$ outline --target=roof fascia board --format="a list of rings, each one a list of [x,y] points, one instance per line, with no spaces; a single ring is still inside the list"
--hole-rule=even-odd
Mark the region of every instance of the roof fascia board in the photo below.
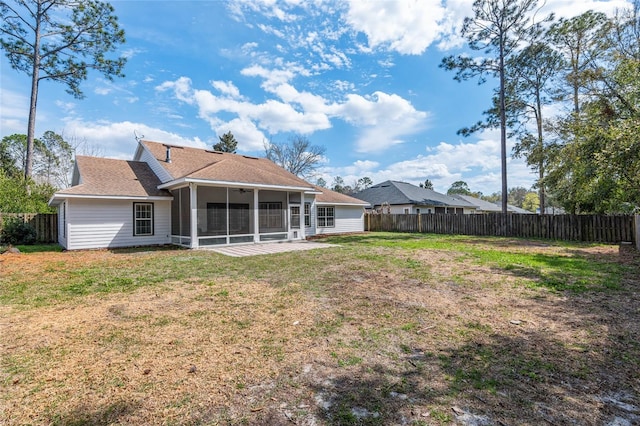
[[[338,203],[334,202],[320,202],[316,201],[316,205],[325,205],[346,206],[353,206],[364,207],[371,206],[370,204],[366,203],[350,203],[342,202]]]
[[[127,196],[105,195],[74,194],[54,194],[50,199],[49,203],[56,201],[73,198],[80,199],[98,199],[121,200],[138,200],[161,201],[168,201],[173,200],[174,196]]]
[[[168,189],[173,187],[182,186],[189,183],[201,184],[207,186],[215,186],[235,188],[269,189],[283,190],[310,191],[309,193],[315,193],[313,188],[306,187],[275,185],[252,183],[245,183],[233,181],[216,181],[203,179],[181,178],[163,184],[158,186],[158,189]]]

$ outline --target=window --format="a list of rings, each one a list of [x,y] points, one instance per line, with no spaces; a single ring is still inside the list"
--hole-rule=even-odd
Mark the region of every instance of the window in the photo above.
[[[282,213],[282,202],[263,202],[259,204],[259,226],[262,228],[283,228]]]
[[[310,207],[311,207],[310,203],[305,203],[304,206],[304,219],[305,227],[310,227],[311,225],[311,218]]]
[[[418,208],[416,208],[416,214],[420,214],[420,209]]]
[[[317,219],[318,227],[335,227],[335,212],[334,207],[317,207]]]
[[[148,236],[153,235],[153,203],[134,203],[134,236]]]
[[[300,206],[298,205],[293,205],[290,207],[291,211],[291,228],[295,228],[299,229],[300,227]]]
[[[404,214],[409,214],[409,208],[404,208]]]

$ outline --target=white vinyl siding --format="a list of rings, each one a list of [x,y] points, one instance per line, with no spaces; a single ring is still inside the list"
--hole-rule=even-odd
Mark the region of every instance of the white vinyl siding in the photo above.
[[[146,236],[134,236],[134,229],[133,200],[127,200],[70,199],[67,202],[67,250],[80,249],[126,247],[137,246],[166,244],[170,243],[170,201],[154,201],[154,235]]]
[[[364,210],[363,206],[347,206],[338,205],[334,206],[328,206],[334,208],[335,215],[334,218],[334,227],[324,227],[316,226],[315,230],[315,234],[333,234],[357,232],[364,232]]]
[[[138,161],[146,162],[163,184],[173,179],[167,171],[160,163],[145,147],[141,145],[141,154],[139,159],[135,159]]]

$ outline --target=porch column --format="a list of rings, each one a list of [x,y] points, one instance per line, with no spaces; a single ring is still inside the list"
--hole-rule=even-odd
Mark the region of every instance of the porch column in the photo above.
[[[190,248],[194,249],[198,247],[198,230],[197,197],[197,185],[193,183],[189,183],[190,195]]]
[[[304,192],[300,192],[300,201],[301,199],[300,206],[300,232],[299,236],[301,240],[305,240],[305,216],[304,212],[305,206],[305,197]]]
[[[254,243],[256,243],[260,242],[259,231],[259,191],[256,187],[256,189],[254,189],[254,200],[253,204],[254,204],[253,210],[254,214],[253,216],[254,228]]]

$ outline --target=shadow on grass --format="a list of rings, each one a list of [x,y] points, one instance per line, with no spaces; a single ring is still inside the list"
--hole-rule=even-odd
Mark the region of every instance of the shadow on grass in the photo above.
[[[138,403],[131,401],[116,401],[97,408],[81,405],[74,408],[65,414],[56,415],[51,419],[50,424],[58,426],[79,426],[83,425],[102,426],[117,424],[121,424],[127,420],[139,407]]]
[[[610,342],[604,347],[570,347],[542,332],[523,331],[520,336],[492,335],[478,335],[459,346],[440,349],[434,354],[417,349],[389,365],[362,365],[359,370],[344,371],[319,384],[308,385],[315,396],[317,418],[330,425],[376,425],[399,424],[418,425],[455,423],[465,425],[547,424],[640,424],[640,401],[635,393],[640,375],[620,362],[624,359],[640,362],[638,348],[617,342]]]
[[[33,245],[18,245],[17,247],[21,253],[32,253],[53,252],[62,252],[63,250],[61,246],[57,244],[37,244]]]

